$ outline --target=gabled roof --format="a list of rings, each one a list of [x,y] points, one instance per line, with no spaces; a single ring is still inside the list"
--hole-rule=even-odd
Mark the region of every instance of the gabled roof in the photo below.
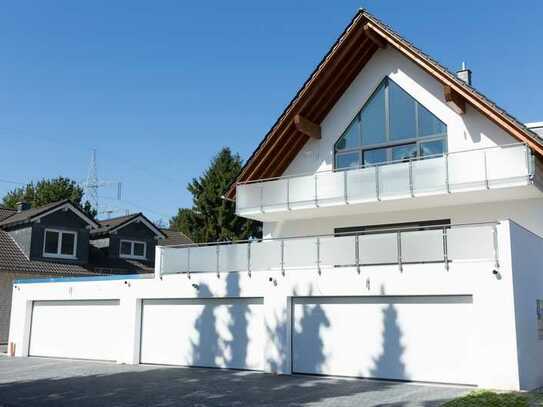
[[[81,265],[57,262],[39,261],[34,261],[27,258],[13,239],[9,235],[6,231],[0,230],[0,272],[21,273],[39,273],[48,275],[52,274],[67,275],[89,275],[96,274],[90,269]]]
[[[170,246],[179,245],[192,244],[193,242],[191,239],[181,232],[175,230],[169,229],[160,229],[166,236],[166,238],[160,242],[160,246]]]
[[[18,212],[15,209],[0,207],[0,222],[4,221],[4,220]]]
[[[0,227],[5,227],[28,223],[44,216],[46,216],[59,210],[68,209],[72,210],[77,215],[92,227],[96,228],[98,225],[95,221],[85,214],[83,210],[69,201],[70,200],[64,200],[60,201],[47,204],[39,207],[17,212],[1,221],[0,222]]]
[[[538,156],[543,157],[543,144],[536,134],[480,93],[407,41],[365,10],[359,10],[350,23],[277,120],[245,164],[237,178],[236,183],[280,176],[310,138],[298,130],[295,121],[296,116],[301,116],[311,122],[319,125],[365,65],[379,48],[386,45],[394,48],[450,89],[454,95],[470,105],[518,140],[527,143]],[[235,181],[227,191],[226,198],[231,199],[235,198]]]
[[[137,221],[139,221],[146,225],[155,235],[162,239],[166,238],[166,235],[148,219],[141,213],[136,213],[128,215],[99,221],[99,227],[91,232],[92,238],[102,237],[119,230],[131,223]]]

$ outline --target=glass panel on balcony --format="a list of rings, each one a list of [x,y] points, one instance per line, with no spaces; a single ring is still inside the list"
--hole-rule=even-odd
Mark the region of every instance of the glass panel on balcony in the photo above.
[[[275,269],[279,269],[281,265],[281,242],[278,240],[264,240],[260,242],[251,244],[251,271],[265,271]]]
[[[321,237],[319,250],[321,267],[330,267],[338,265],[352,265],[356,264],[356,257],[355,236],[341,236],[339,237]]]
[[[287,201],[287,181],[284,179],[280,179],[278,180],[268,181],[261,183],[262,189],[262,204],[264,209],[269,211],[275,209],[286,209]]]
[[[183,273],[188,271],[188,264],[189,248],[164,248],[163,255],[161,259],[161,274],[168,274]]]
[[[448,157],[449,179],[451,191],[459,191],[485,188],[485,181],[484,150],[476,150],[450,154]]]
[[[410,196],[409,164],[408,162],[407,162],[405,163],[397,163],[389,165],[385,165],[378,167],[379,172],[380,192],[380,197],[384,199],[391,198],[398,198]]]
[[[298,239],[288,239],[284,240],[284,268],[316,268],[317,264],[317,242],[316,238],[302,238]]]
[[[246,271],[248,267],[248,243],[240,243],[238,244],[221,245],[219,249],[219,263],[221,272],[242,271]]]
[[[217,271],[217,248],[216,244],[211,246],[191,247],[190,252],[190,272],[213,272]]]
[[[368,201],[374,201],[377,199],[376,182],[376,167],[370,167],[361,169],[349,171],[346,173],[347,183],[347,199],[349,203],[363,202]]]
[[[416,196],[433,193],[442,193],[446,192],[446,161],[445,157],[441,157],[415,161],[412,162],[413,189]]]
[[[327,204],[332,204],[345,201],[345,191],[344,182],[345,172],[325,172],[316,174],[317,180],[317,190],[318,202],[320,206],[324,206]]]
[[[525,179],[528,180],[529,169],[528,164],[528,151],[525,145],[490,149],[486,152],[487,162],[487,171],[489,182],[489,186],[505,186],[517,184],[519,180]]]
[[[357,168],[361,167],[361,159],[359,150],[354,152],[350,152],[346,153],[336,154],[335,163],[335,168],[338,170],[342,169]]]
[[[291,208],[309,207],[315,207],[315,177],[312,175],[309,176],[303,176],[291,178],[289,180],[289,196],[290,204],[289,202]]]
[[[236,192],[236,203],[238,211],[259,211],[261,202],[260,203],[261,183],[252,183],[248,184],[241,184],[237,185]]]
[[[397,263],[398,258],[397,243],[397,233],[387,233],[385,234],[372,234],[359,236],[359,258],[360,264],[390,264]]]
[[[401,232],[401,242],[402,262],[419,262],[444,261],[443,239],[443,230],[428,230],[424,231],[417,231]]]
[[[477,227],[458,227],[447,230],[447,236],[448,258],[452,260],[471,260],[480,259],[490,260],[494,258],[494,243],[493,228],[490,226],[479,226]]]

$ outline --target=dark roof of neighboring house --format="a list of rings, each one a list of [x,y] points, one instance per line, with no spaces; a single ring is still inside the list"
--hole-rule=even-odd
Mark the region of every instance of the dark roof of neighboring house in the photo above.
[[[161,246],[167,246],[180,245],[191,244],[193,243],[191,239],[181,232],[175,230],[169,229],[160,229],[166,236],[166,238],[162,240],[157,243]]]
[[[0,230],[0,272],[28,273],[70,275],[90,275],[97,274],[81,265],[42,261],[32,261],[27,258],[16,243],[7,232]]]
[[[4,220],[13,215],[17,212],[15,209],[0,207],[0,222],[4,221]]]
[[[136,213],[132,214],[109,219],[103,220],[98,220],[99,226],[97,229],[91,230],[91,234],[94,238],[104,236],[117,229],[121,228],[125,225],[131,222],[136,218],[141,217],[143,221],[149,225],[157,235],[164,238],[165,236],[160,229],[153,225],[154,224],[141,213]]]
[[[241,169],[239,174],[226,191],[226,198],[234,200],[236,193],[236,182],[244,182],[281,176],[290,163],[310,138],[296,128],[296,117],[299,115],[312,122],[319,125],[363,68],[381,46],[391,46],[451,90],[456,95],[519,141],[527,143],[539,157],[543,157],[543,143],[536,134],[493,102],[424,53],[365,10],[359,10],[350,23],[292,99]]]
[[[66,205],[70,207],[75,211],[79,213],[89,224],[96,225],[96,222],[85,214],[83,210],[68,200],[62,200],[55,202],[51,203],[35,208],[31,208],[20,212],[16,212],[12,215],[0,222],[0,226],[11,226],[19,224],[23,224],[31,221],[35,218],[45,213],[50,211],[54,211]]]
[[[89,247],[89,262],[90,266],[95,272],[113,274],[154,273],[154,262],[131,259],[117,258],[111,258],[107,256],[107,249],[101,249],[96,247],[91,244]]]

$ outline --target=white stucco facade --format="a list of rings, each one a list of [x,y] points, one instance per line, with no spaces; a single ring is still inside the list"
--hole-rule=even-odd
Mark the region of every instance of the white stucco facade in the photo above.
[[[303,373],[459,384],[507,390],[527,390],[543,385],[543,318],[537,311],[537,300],[543,300],[542,252],[543,246],[543,198],[536,169],[529,177],[522,173],[522,182],[491,188],[487,180],[474,190],[448,191],[428,196],[404,196],[394,199],[311,207],[298,210],[290,208],[256,216],[264,219],[264,242],[233,245],[230,250],[211,246],[189,249],[157,248],[155,275],[148,278],[126,278],[111,280],[18,283],[14,285],[10,335],[17,356],[59,356],[56,335],[62,335],[62,327],[52,332],[39,328],[60,309],[60,314],[85,315],[91,327],[104,317],[104,312],[93,313],[78,304],[114,307],[107,322],[118,332],[118,341],[100,341],[94,336],[71,333],[72,342],[78,344],[69,356],[110,359],[120,363],[153,363],[261,370],[279,374]],[[511,145],[516,140],[468,104],[464,114],[455,113],[444,101],[442,85],[391,47],[378,50],[321,123],[321,140],[309,140],[284,173],[285,177],[333,170],[334,144],[381,81],[388,76],[447,126],[447,152]],[[337,245],[337,253],[331,253],[337,228],[398,224],[441,220],[452,225],[485,224],[486,234],[467,234],[459,241],[448,228],[409,240],[409,232],[390,232],[386,241],[361,249],[368,240],[347,240],[357,246]],[[359,257],[371,258],[374,251],[388,260],[363,263]],[[357,259],[325,264],[323,258],[344,256]],[[294,236],[312,236],[309,242],[282,239]],[[440,255],[424,257],[424,245]]]

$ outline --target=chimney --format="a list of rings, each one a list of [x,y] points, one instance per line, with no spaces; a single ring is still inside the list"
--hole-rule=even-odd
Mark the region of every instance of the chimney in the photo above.
[[[16,205],[17,212],[22,212],[27,210],[31,208],[31,206],[28,202],[22,201],[21,202],[17,202]]]
[[[460,70],[456,72],[457,77],[469,85],[471,85],[471,81],[472,73],[470,69],[466,68],[466,66],[465,62],[462,62],[462,66]]]

